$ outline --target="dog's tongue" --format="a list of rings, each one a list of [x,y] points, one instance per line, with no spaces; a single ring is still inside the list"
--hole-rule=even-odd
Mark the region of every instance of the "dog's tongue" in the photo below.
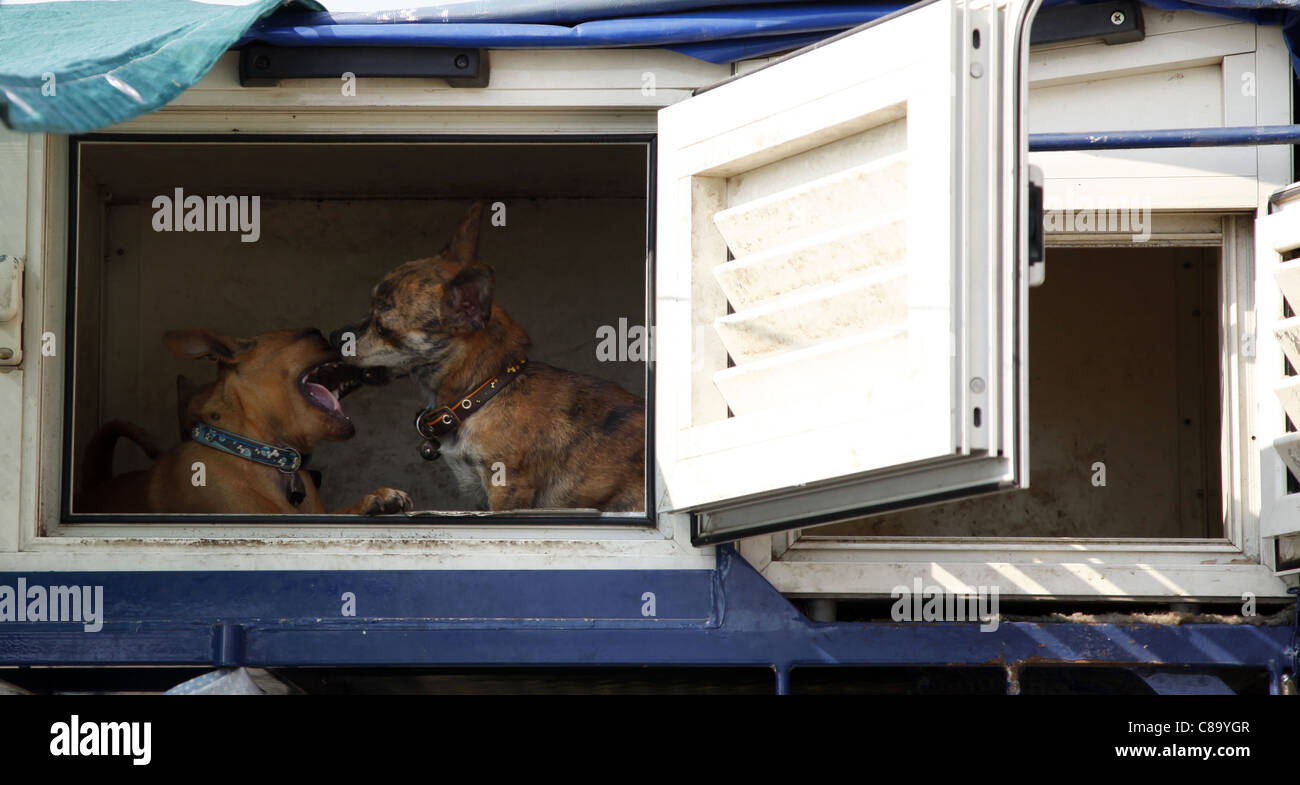
[[[308,395],[314,400],[331,411],[337,411],[341,412],[341,407],[338,399],[329,389],[319,384],[309,382],[305,384],[305,389]]]

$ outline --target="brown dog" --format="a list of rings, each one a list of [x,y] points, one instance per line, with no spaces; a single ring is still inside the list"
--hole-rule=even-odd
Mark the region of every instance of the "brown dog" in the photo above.
[[[370,376],[413,376],[430,392],[432,404],[421,414],[430,453],[445,455],[463,487],[481,486],[490,510],[592,508],[604,511],[637,511],[645,509],[645,417],[643,400],[612,383],[525,359],[530,342],[523,328],[493,302],[494,272],[476,261],[478,232],[484,205],[476,203],[461,222],[447,247],[437,256],[406,262],[388,273],[374,289],[369,317],[361,324],[334,332],[333,343],[345,347],[348,332],[354,337],[355,361]]]
[[[308,455],[321,440],[344,440],[353,437],[356,428],[343,412],[338,400],[360,384],[360,371],[345,363],[316,329],[272,331],[246,340],[203,330],[172,331],[164,335],[164,343],[176,356],[189,359],[205,358],[218,363],[218,379],[210,385],[182,387],[182,425],[188,420],[277,448],[276,455]],[[89,441],[83,465],[85,491],[77,497],[73,512],[280,514],[323,514],[325,510],[305,468],[287,471],[219,450],[195,440],[185,441],[161,455],[138,426],[117,421],[105,424]],[[411,501],[404,492],[383,487],[338,513],[367,515],[402,512],[411,509]],[[112,453],[120,435],[135,440],[156,463],[151,469],[112,477]],[[196,484],[196,463],[202,463],[203,484]]]

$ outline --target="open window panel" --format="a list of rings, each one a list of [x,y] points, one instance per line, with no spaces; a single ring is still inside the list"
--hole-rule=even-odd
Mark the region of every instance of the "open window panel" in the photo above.
[[[1300,319],[1297,309],[1300,304],[1300,182],[1273,194],[1269,202],[1269,212],[1256,220],[1256,248],[1261,308],[1267,308],[1275,317],[1271,336],[1262,333],[1260,360],[1266,370],[1262,377],[1273,389],[1261,391],[1262,444],[1261,449],[1261,532],[1267,547],[1273,547],[1276,570],[1300,576],[1300,432],[1296,432],[1300,419]]]
[[[662,505],[692,512],[694,543],[708,543],[1025,485],[1024,293],[1027,287],[1028,167],[1022,111],[1030,3],[973,4],[936,0],[910,8],[702,92],[660,112],[656,366],[659,395],[658,448],[666,483]]]
[[[386,273],[406,261],[439,255],[472,203],[485,202],[476,258],[495,269],[493,299],[531,338],[527,359],[612,382],[645,400],[649,367],[644,327],[648,323],[647,214],[653,138],[617,137],[406,139],[369,137],[359,140],[91,136],[71,143],[76,203],[69,290],[72,337],[64,423],[63,513],[67,522],[259,522],[277,516],[102,514],[76,508],[92,434],[114,420],[135,423],[164,452],[190,436],[187,404],[218,374],[215,362],[175,357],[162,343],[166,332],[200,327],[243,338],[285,328],[317,328],[324,334],[362,321],[370,311],[372,290]],[[530,508],[489,513],[480,485],[459,478],[447,459],[423,461],[413,420],[431,398],[419,382],[400,378],[383,387],[359,387],[340,401],[357,434],[343,441],[320,440],[309,457],[325,511],[342,510],[376,488],[404,489],[416,507],[411,520],[371,517],[391,523],[483,522],[485,517],[526,522],[649,524],[654,509],[618,513]],[[241,228],[233,211],[224,229],[212,219],[211,196],[257,198]],[[151,466],[146,454],[124,437],[117,443],[111,471],[117,475]],[[202,201],[205,224],[157,221],[161,209],[188,214],[190,197]],[[338,522],[342,516],[297,515],[280,523]]]

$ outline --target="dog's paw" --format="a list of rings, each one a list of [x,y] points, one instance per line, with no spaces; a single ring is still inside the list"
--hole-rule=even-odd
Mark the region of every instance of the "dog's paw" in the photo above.
[[[388,488],[382,488],[371,492],[362,498],[360,505],[360,515],[371,515],[399,514],[411,511],[414,505],[410,497],[404,491]]]

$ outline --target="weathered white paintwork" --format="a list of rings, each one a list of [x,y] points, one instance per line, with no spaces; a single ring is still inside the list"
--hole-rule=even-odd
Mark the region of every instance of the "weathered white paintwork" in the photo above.
[[[830,284],[799,290],[714,320],[713,325],[734,360],[741,365],[788,351],[793,351],[846,336],[881,329],[891,324],[905,323],[908,316],[907,299],[908,276],[905,269],[879,271],[851,276]],[[832,377],[810,377],[798,385],[782,390],[789,394],[831,386]]]
[[[1272,267],[1272,274],[1281,290],[1282,294],[1291,302],[1300,302],[1300,259],[1296,259],[1277,264]]]
[[[853,391],[847,395],[850,405],[868,407],[879,397],[877,386],[884,386],[897,379],[883,378],[879,369],[902,368],[907,364],[908,343],[906,329],[901,326],[877,331],[856,333],[840,339],[820,342],[806,348],[785,352],[716,372],[714,382],[735,414],[744,415],[766,413],[769,418],[791,417],[790,398],[785,392],[792,389],[807,390],[796,411],[815,411],[817,406],[830,405],[829,395],[836,391]],[[827,389],[816,389],[810,385],[810,380],[836,379],[835,385]]]
[[[1273,390],[1286,414],[1294,422],[1300,421],[1300,377],[1286,377],[1287,380],[1280,382],[1274,386]]]
[[[1274,334],[1286,357],[1293,367],[1300,369],[1300,316],[1295,316],[1278,321],[1274,328]]]
[[[768,299],[810,287],[834,282],[855,274],[903,262],[906,250],[905,217],[896,211],[877,218],[840,224],[834,228],[757,253],[752,253],[713,267],[713,273],[729,301],[737,308],[744,309]]]
[[[762,198],[740,203],[716,213],[713,220],[734,256],[739,260],[750,254],[759,254],[841,228],[846,224],[869,220],[906,202],[908,181],[908,155],[903,153],[880,160],[874,160],[807,182],[803,182]]]

